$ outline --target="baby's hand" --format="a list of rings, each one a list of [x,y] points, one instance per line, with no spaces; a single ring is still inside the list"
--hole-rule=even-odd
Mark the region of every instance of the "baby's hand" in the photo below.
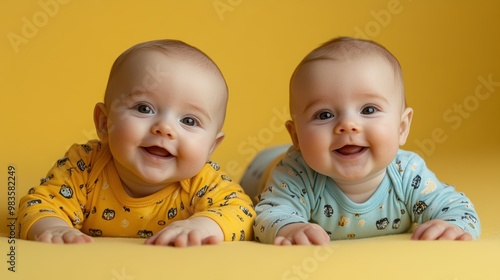
[[[435,219],[424,223],[416,227],[412,235],[411,239],[416,240],[471,240],[473,239],[471,234],[466,232],[458,226],[454,225],[442,220]]]
[[[145,244],[154,245],[163,245],[179,247],[193,246],[213,244],[216,244],[223,241],[224,237],[222,231],[217,223],[211,219],[202,217],[197,217],[195,218],[173,222],[152,237],[146,240]]]
[[[93,242],[93,238],[87,235],[76,229],[66,226],[55,226],[57,227],[52,227],[45,230],[39,235],[34,236],[34,240],[48,243],[61,244],[73,244],[86,243]]]
[[[59,218],[53,217],[47,217],[41,219],[34,223],[28,233],[28,239],[38,241],[50,243],[61,244],[69,244],[86,243],[93,242],[93,238],[70,226],[63,220]]]
[[[323,228],[316,224],[312,223],[293,223],[282,227],[279,231],[274,241],[274,245],[328,245],[330,242],[330,238]]]

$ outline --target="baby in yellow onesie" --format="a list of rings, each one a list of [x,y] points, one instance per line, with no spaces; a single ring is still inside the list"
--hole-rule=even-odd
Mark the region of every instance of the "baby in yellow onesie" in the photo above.
[[[97,103],[94,110],[94,122],[100,140],[93,140],[81,145],[73,145],[63,158],[59,159],[38,186],[31,189],[27,195],[21,199],[18,226],[20,238],[53,243],[84,243],[93,241],[92,236],[138,237],[147,238],[146,244],[178,246],[213,244],[223,241],[252,240],[252,225],[255,215],[250,198],[244,193],[241,187],[220,170],[218,165],[210,160],[210,156],[223,139],[225,134],[221,131],[224,121],[228,95],[227,85],[221,72],[214,62],[197,48],[177,40],[159,40],[137,44],[119,56],[112,67],[107,86],[104,103]]]

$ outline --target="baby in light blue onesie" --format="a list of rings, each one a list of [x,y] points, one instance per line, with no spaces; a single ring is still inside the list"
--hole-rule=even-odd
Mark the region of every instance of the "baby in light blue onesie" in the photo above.
[[[411,238],[417,240],[467,240],[479,238],[481,228],[477,214],[471,201],[463,194],[438,180],[417,154],[399,149],[406,143],[414,111],[406,105],[401,67],[396,58],[382,46],[372,41],[344,37],[340,37],[327,42],[307,55],[298,66],[292,76],[290,84],[290,109],[292,120],[285,123],[294,145],[272,171],[256,206],[257,217],[254,226],[255,238],[261,242],[281,245],[302,244],[328,244],[330,240],[369,237],[407,232],[417,223]]]

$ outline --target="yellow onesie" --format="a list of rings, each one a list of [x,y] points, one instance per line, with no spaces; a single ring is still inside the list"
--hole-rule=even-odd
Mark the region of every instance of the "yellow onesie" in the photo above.
[[[253,240],[252,225],[255,215],[251,201],[238,183],[232,182],[230,178],[219,170],[219,165],[209,161],[198,175],[165,187],[161,191],[142,198],[132,198],[125,192],[115,167],[107,144],[94,140],[83,145],[75,144],[69,149],[64,158],[58,160],[46,177],[41,179],[41,185],[30,189],[29,194],[21,198],[18,219],[19,238],[26,239],[28,231],[35,221],[45,217],[58,217],[64,219],[68,224],[91,236],[126,237],[150,237],[174,221],[201,216],[211,218],[221,227],[226,241],[245,240]]]

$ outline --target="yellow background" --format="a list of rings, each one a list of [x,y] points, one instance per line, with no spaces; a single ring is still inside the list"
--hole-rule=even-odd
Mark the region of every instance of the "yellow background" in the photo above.
[[[161,275],[179,277],[186,270],[188,278],[221,279],[229,278],[296,279],[328,279],[333,275],[350,279],[498,279],[498,263],[500,248],[500,226],[498,222],[500,135],[498,120],[500,104],[500,1],[362,0],[184,0],[105,1],[59,0],[5,1],[0,2],[0,131],[0,237],[0,279],[27,279],[61,275],[61,279],[154,279]],[[142,41],[163,38],[180,39],[205,51],[222,69],[230,88],[230,98],[227,119],[224,127],[227,137],[213,156],[237,181],[256,152],[267,146],[289,142],[283,124],[287,117],[287,91],[290,74],[304,55],[324,41],[340,35],[360,36],[378,41],[392,51],[402,64],[409,104],[416,110],[407,148],[419,152],[439,178],[466,192],[476,206],[483,226],[482,241],[461,243],[409,241],[409,234],[351,241],[334,241],[330,247],[296,247],[280,248],[253,242],[183,249],[141,246],[142,240],[99,239],[93,244],[79,246],[60,246],[17,240],[17,273],[7,271],[10,247],[7,233],[8,165],[16,166],[17,199],[39,180],[72,143],[85,141],[96,137],[91,114],[94,104],[102,100],[109,70],[114,59],[128,47]]]
[[[0,167],[4,189],[0,190],[0,221],[5,220],[7,165],[14,164],[17,172],[17,199],[39,180],[73,142],[83,142],[96,137],[92,119],[93,105],[102,100],[110,67],[116,57],[128,47],[142,41],[163,38],[180,39],[203,50],[219,65],[227,80],[230,90],[229,108],[224,128],[227,137],[212,157],[236,179],[240,178],[254,154],[266,146],[287,143],[289,139],[283,124],[288,116],[288,80],[294,68],[304,55],[322,42],[339,35],[359,36],[378,41],[395,54],[403,67],[408,101],[415,111],[411,133],[405,148],[419,152],[441,179],[459,187],[463,184],[472,186],[476,179],[500,171],[497,159],[500,154],[500,131],[497,118],[500,101],[500,5],[498,1],[425,1],[421,0],[345,1],[262,0],[112,1],[41,0],[37,1],[3,1],[0,5],[0,36],[1,144]],[[499,186],[477,184],[472,187],[486,191]],[[455,174],[468,174],[459,180]],[[491,82],[486,88],[484,80]]]

